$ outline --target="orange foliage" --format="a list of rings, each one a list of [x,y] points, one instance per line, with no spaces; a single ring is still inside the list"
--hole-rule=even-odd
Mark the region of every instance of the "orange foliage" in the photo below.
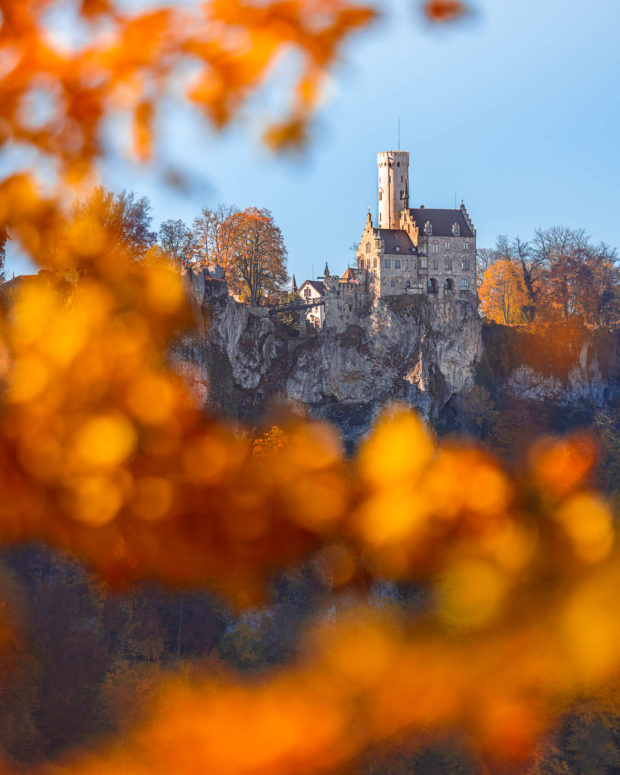
[[[596,455],[590,442],[581,438],[541,441],[531,452],[529,471],[520,480],[510,476],[493,458],[473,446],[437,443],[415,413],[398,406],[385,412],[353,461],[346,458],[331,426],[300,419],[255,441],[203,413],[166,357],[170,345],[194,322],[179,270],[153,255],[138,263],[95,207],[68,215],[60,200],[44,197],[27,175],[14,175],[0,183],[0,222],[47,273],[20,283],[0,315],[0,544],[38,538],[78,555],[112,584],[152,578],[176,585],[212,585],[244,604],[261,597],[271,573],[310,556],[335,589],[334,611],[311,627],[296,663],[248,683],[212,663],[208,677],[144,684],[157,703],[124,745],[63,764],[69,773],[279,773],[342,772],[367,748],[409,736],[422,741],[459,727],[487,760],[523,760],[559,709],[583,693],[596,696],[617,679],[620,670],[617,530],[608,506],[587,481]],[[101,121],[119,106],[135,115],[137,153],[149,155],[158,98],[179,62],[189,56],[202,68],[189,97],[218,125],[230,119],[285,46],[301,49],[307,64],[289,120],[275,132],[279,143],[299,138],[318,95],[321,78],[348,32],[370,21],[370,10],[336,0],[293,0],[262,5],[215,1],[198,18],[172,8],[127,17],[103,0],[85,0],[80,11],[93,25],[92,39],[76,52],[56,46],[38,21],[50,2],[4,2],[0,40],[9,62],[0,82],[3,98],[3,142],[26,142],[55,158],[69,181],[84,176],[99,153]],[[366,584],[376,578],[423,581],[434,594],[427,610],[413,618],[397,607],[369,605]],[[57,99],[52,119],[34,127],[22,109],[31,89],[43,84]],[[9,654],[13,636],[7,617],[0,621],[0,647]],[[460,4],[428,4],[437,19]],[[513,299],[501,314],[513,314],[519,303]],[[109,16],[111,35],[96,24]]]
[[[483,315],[497,323],[507,325],[514,325],[527,320],[522,309],[528,305],[528,297],[522,279],[518,265],[511,261],[502,259],[491,264],[484,274],[482,285],[479,290],[480,308]]]

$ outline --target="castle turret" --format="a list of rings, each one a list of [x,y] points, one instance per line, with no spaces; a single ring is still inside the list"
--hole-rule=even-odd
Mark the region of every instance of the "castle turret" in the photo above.
[[[377,157],[379,186],[379,228],[399,229],[400,212],[408,207],[409,193],[409,153],[402,151],[388,151],[379,153]]]

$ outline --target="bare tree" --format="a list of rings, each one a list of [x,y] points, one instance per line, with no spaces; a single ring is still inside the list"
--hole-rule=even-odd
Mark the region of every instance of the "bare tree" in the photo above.
[[[169,219],[161,223],[159,231],[159,244],[164,252],[174,261],[180,264],[189,262],[193,258],[194,248],[194,237],[192,232],[181,219]]]

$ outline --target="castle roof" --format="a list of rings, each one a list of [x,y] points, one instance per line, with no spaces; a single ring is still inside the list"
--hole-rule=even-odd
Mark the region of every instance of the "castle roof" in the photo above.
[[[409,212],[419,228],[422,232],[426,223],[430,222],[432,226],[432,236],[448,237],[453,236],[452,229],[453,224],[458,223],[461,237],[474,237],[473,233],[461,209],[431,209],[423,207],[409,209]]]
[[[324,295],[325,290],[324,289],[324,283],[321,281],[307,280],[299,287],[298,292],[299,294],[306,285],[310,285],[315,291],[321,295]]]
[[[403,254],[411,253],[415,253],[416,249],[414,245],[406,231],[397,229],[385,229],[381,228],[377,230],[380,238],[384,243],[384,253],[388,254],[399,253]]]
[[[354,269],[349,266],[342,276],[339,281],[345,283],[356,282],[356,273]]]

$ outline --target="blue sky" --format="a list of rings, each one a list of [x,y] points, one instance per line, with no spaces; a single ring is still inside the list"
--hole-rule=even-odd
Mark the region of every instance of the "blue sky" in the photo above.
[[[618,52],[620,4],[612,0],[583,3],[572,0],[476,0],[476,13],[468,22],[433,30],[421,19],[416,2],[386,2],[384,19],[370,31],[354,36],[345,50],[316,121],[310,145],[301,157],[275,157],[260,145],[257,117],[277,107],[294,61],[284,61],[266,91],[255,100],[244,116],[224,133],[217,135],[188,110],[175,105],[161,121],[160,155],[187,173],[193,184],[184,195],[167,187],[156,173],[114,159],[102,165],[103,182],[117,190],[128,188],[149,196],[153,205],[154,225],[167,218],[182,218],[189,223],[202,207],[220,202],[269,208],[281,229],[289,252],[289,270],[301,280],[321,272],[327,259],[332,270],[343,270],[355,257],[349,246],[360,238],[368,205],[376,213],[376,152],[396,148],[397,120],[401,119],[401,148],[411,153],[411,206],[451,207],[463,197],[476,226],[479,246],[492,246],[498,234],[529,236],[537,226],[565,225],[584,228],[595,238],[620,247],[620,153],[620,56]]]

